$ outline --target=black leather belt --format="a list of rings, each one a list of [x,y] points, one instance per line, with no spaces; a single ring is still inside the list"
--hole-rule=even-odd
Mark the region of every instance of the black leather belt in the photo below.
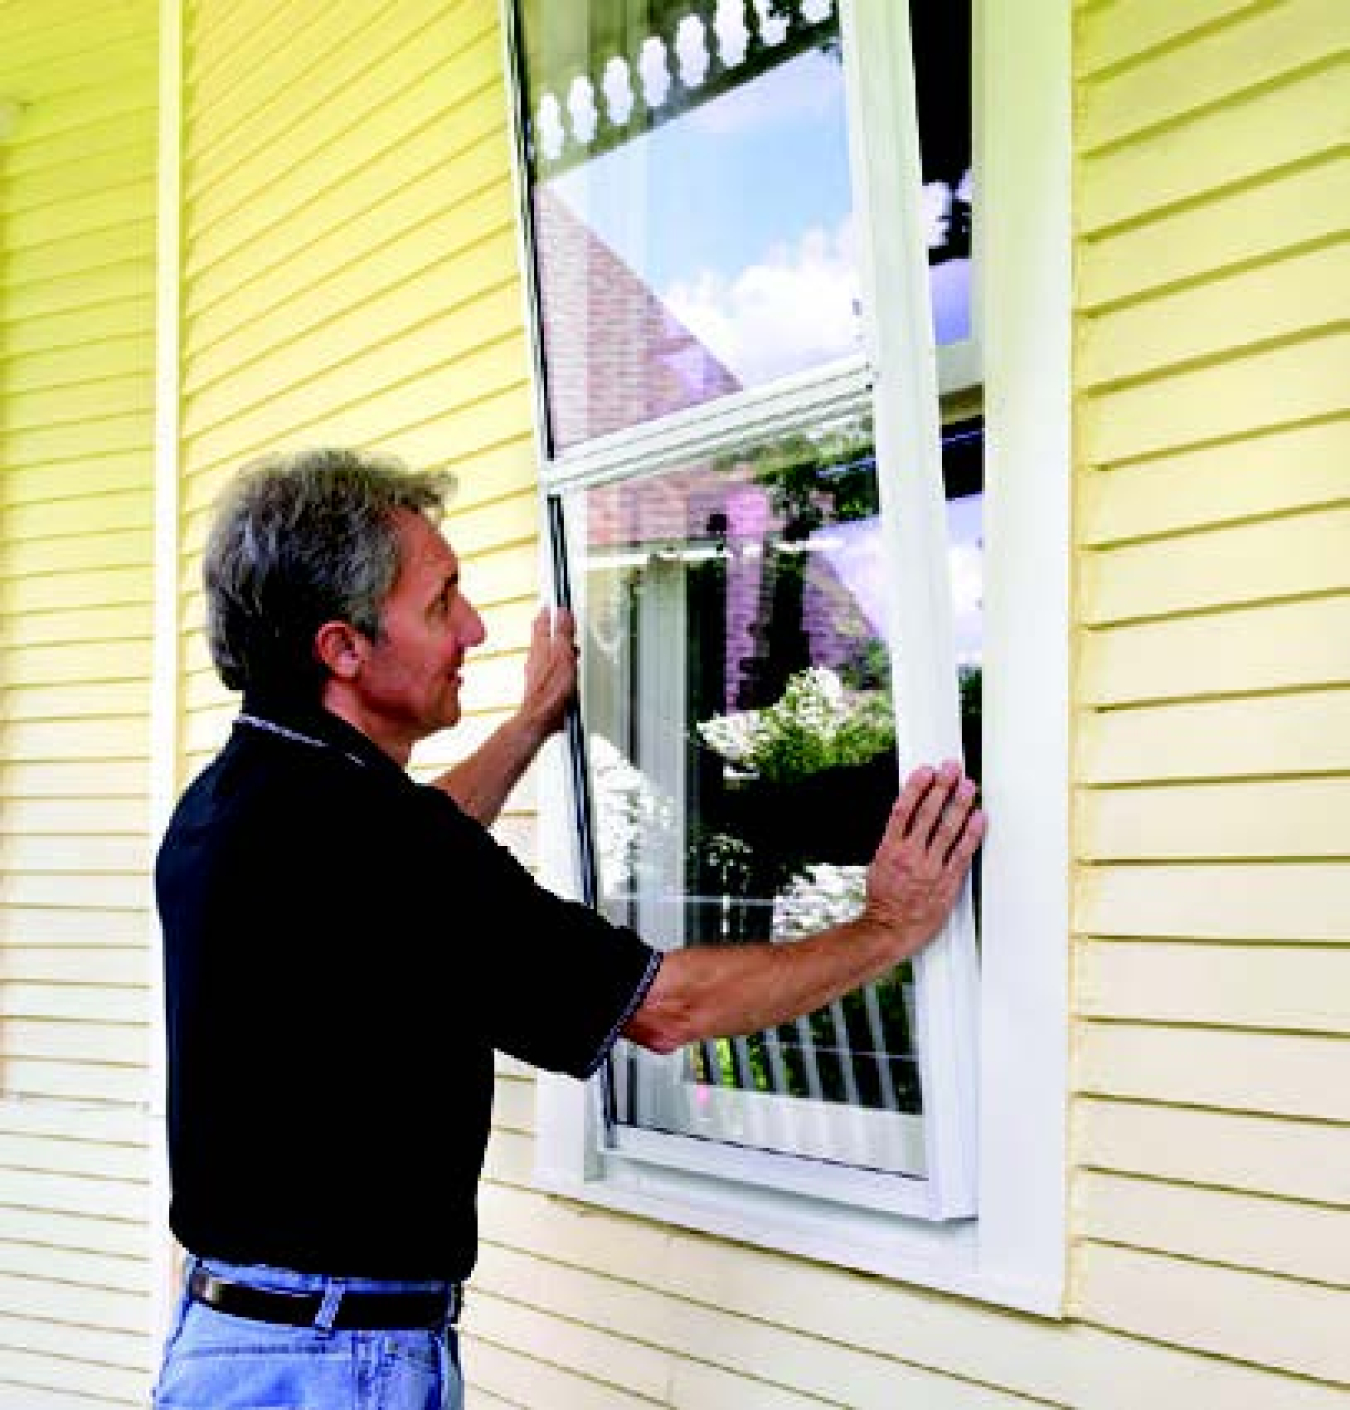
[[[459,1288],[452,1285],[449,1291],[344,1291],[330,1326],[337,1330],[402,1330],[437,1328],[453,1322],[459,1313]],[[301,1327],[314,1325],[325,1298],[322,1292],[296,1292],[261,1288],[227,1281],[199,1267],[193,1270],[188,1283],[192,1298],[222,1313],[272,1323]]]

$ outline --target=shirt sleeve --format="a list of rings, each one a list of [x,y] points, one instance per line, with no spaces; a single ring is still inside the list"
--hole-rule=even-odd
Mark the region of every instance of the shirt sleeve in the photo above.
[[[581,903],[566,899],[540,885],[525,867],[483,827],[463,813],[449,796],[433,785],[422,785],[441,837],[455,859],[453,872],[472,895],[462,913],[472,917],[474,933],[464,936],[473,953],[477,1016],[491,1045],[535,1067],[587,1078],[601,1066],[630,1017],[640,1006],[659,970],[662,954],[627,927],[616,925]]]

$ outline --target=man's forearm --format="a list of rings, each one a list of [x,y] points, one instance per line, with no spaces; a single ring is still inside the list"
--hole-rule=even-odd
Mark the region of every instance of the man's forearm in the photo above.
[[[434,780],[435,785],[448,793],[465,812],[488,828],[496,821],[509,795],[535,758],[547,737],[518,712],[510,717],[470,755]]]
[[[882,975],[908,956],[908,948],[896,932],[862,916],[795,942],[690,947],[667,954],[646,1001],[624,1031],[635,1042],[659,1052],[668,1052],[700,1039],[753,1033],[810,1012]]]

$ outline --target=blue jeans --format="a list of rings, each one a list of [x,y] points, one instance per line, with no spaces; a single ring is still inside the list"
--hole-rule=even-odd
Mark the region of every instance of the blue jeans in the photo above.
[[[154,1410],[464,1410],[457,1333],[453,1326],[427,1330],[373,1331],[332,1330],[323,1326],[293,1327],[227,1315],[188,1297],[185,1280],[153,1399]],[[334,1306],[342,1289],[397,1291],[440,1290],[447,1284],[334,1278],[260,1266],[245,1267],[204,1259],[199,1265],[227,1280],[281,1290],[326,1292]],[[187,1276],[197,1263],[189,1259]]]

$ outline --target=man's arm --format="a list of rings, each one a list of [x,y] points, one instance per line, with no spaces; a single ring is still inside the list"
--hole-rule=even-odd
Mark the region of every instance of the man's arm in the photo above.
[[[495,822],[505,801],[549,737],[562,728],[568,703],[576,692],[577,664],[573,617],[562,608],[555,615],[545,606],[535,617],[525,673],[525,688],[521,706],[470,755],[434,780],[463,810],[486,827]]]
[[[950,761],[937,770],[925,766],[911,773],[897,801],[869,870],[864,908],[856,918],[792,943],[694,947],[666,954],[651,989],[623,1030],[637,1044],[664,1054],[701,1039],[752,1033],[807,1013],[874,979],[917,952],[938,932],[951,910],[985,829],[985,815],[974,807],[975,785]]]

